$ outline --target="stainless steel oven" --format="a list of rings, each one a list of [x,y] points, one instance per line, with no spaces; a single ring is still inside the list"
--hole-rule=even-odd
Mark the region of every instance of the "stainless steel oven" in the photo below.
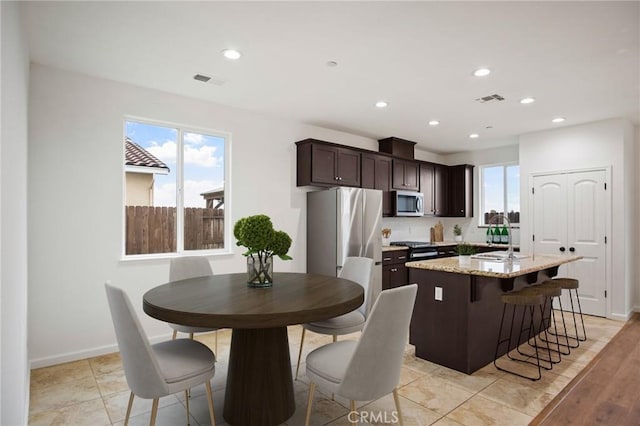
[[[431,244],[428,242],[404,241],[396,241],[389,244],[399,246],[405,246],[409,248],[408,252],[407,261],[417,261],[422,260],[435,259],[438,255],[438,250],[436,246]]]

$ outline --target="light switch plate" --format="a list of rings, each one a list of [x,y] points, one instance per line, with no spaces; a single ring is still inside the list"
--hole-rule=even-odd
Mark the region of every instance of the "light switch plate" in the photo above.
[[[444,300],[443,299],[443,291],[442,287],[437,287],[436,285],[435,290],[435,300],[440,301]]]

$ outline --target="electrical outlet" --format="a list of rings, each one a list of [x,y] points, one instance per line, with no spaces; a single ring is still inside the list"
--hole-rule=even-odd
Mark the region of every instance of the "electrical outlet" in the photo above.
[[[440,301],[444,300],[443,299],[443,291],[442,287],[435,287],[435,300]]]

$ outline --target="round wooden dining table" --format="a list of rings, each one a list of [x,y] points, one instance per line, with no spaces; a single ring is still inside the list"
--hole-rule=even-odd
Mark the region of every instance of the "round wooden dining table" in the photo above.
[[[359,285],[351,281],[335,277],[301,273],[275,273],[273,287],[263,288],[252,288],[247,286],[245,273],[201,277],[171,282],[152,288],[143,295],[143,311],[154,318],[168,322],[191,326],[232,329],[232,335],[223,415],[226,422],[235,426],[275,425],[283,423],[292,416],[295,410],[295,402],[288,341],[287,326],[317,321],[344,314],[357,308],[364,302],[364,289]]]

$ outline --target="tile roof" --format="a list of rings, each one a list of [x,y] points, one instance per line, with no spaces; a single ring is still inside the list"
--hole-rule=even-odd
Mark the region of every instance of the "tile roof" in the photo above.
[[[169,167],[150,153],[127,137],[125,141],[126,145],[125,165],[158,168],[169,170]]]

